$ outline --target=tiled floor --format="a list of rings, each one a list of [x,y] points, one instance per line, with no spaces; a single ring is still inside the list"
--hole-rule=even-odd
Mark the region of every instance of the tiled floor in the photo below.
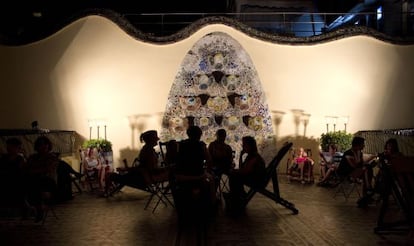
[[[50,215],[43,225],[34,223],[33,220],[21,220],[17,217],[2,217],[0,221],[0,245],[242,245],[404,245],[410,245],[407,235],[390,234],[384,235],[378,235],[373,232],[376,222],[379,205],[374,204],[365,209],[356,208],[356,193],[347,201],[340,195],[333,199],[333,189],[319,187],[313,184],[287,183],[284,176],[280,176],[280,191],[283,198],[293,203],[299,210],[299,214],[295,215],[288,209],[258,194],[253,199],[248,206],[245,215],[236,218],[227,216],[220,207],[218,214],[206,224],[195,223],[190,225],[179,227],[177,223],[176,213],[173,207],[160,205],[154,213],[149,209],[143,210],[149,194],[130,188],[124,188],[121,193],[109,198],[102,197],[97,194],[86,192],[76,196],[73,200],[64,204],[57,205],[54,210],[58,218]]]

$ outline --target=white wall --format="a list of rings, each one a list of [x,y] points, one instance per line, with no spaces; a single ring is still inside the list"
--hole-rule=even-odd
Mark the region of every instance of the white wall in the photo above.
[[[92,16],[79,20],[52,36],[39,42],[28,45],[14,47],[0,46],[0,74],[1,78],[0,105],[1,118],[0,128],[29,128],[32,120],[38,120],[42,128],[74,130],[86,138],[89,137],[88,119],[107,119],[107,138],[113,142],[115,162],[119,163],[120,151],[138,149],[137,130],[132,131],[127,116],[145,114],[141,130],[159,129],[160,119],[159,113],[164,111],[169,90],[183,58],[195,42],[208,33],[218,31],[227,33],[239,41],[251,58],[259,75],[270,109],[286,112],[279,128],[279,137],[295,135],[295,127],[290,109],[302,109],[311,115],[307,131],[307,137],[317,138],[326,130],[325,115],[350,116],[348,131],[414,127],[414,117],[411,108],[414,103],[414,45],[400,46],[387,43],[365,36],[350,37],[331,42],[311,45],[284,45],[266,42],[252,38],[228,26],[217,24],[206,26],[187,39],[169,45],[158,45],[141,42],[129,36],[116,25],[103,17]],[[343,130],[343,124],[338,124],[337,129]],[[97,137],[95,127],[92,137]],[[303,125],[298,132],[303,133]]]

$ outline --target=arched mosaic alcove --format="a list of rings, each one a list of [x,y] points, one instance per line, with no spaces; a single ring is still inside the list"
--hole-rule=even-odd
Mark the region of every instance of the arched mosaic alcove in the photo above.
[[[272,154],[276,152],[267,150],[267,148],[274,148],[272,122],[260,80],[253,64],[248,54],[238,42],[226,33],[214,32],[203,37],[188,51],[174,80],[170,91],[163,119],[161,135],[161,141],[167,141],[171,139],[181,140],[187,138],[186,130],[189,125],[199,125],[203,131],[203,139],[207,144],[215,139],[215,132],[220,128],[225,128],[228,134],[227,141],[238,154],[241,148],[241,138],[248,135],[255,136],[260,150],[264,155],[268,153]]]

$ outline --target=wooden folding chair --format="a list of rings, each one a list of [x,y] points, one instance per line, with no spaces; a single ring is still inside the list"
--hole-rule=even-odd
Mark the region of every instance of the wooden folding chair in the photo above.
[[[294,204],[289,202],[281,197],[280,194],[277,173],[277,168],[279,164],[288,151],[292,148],[293,143],[287,141],[280,149],[276,155],[266,168],[266,173],[264,181],[263,186],[259,187],[255,187],[244,184],[250,188],[246,197],[245,204],[246,206],[256,193],[259,193],[269,198],[279,204],[291,210],[295,214],[299,213],[298,209],[296,209]],[[271,179],[273,186],[273,191],[271,191],[266,188]]]

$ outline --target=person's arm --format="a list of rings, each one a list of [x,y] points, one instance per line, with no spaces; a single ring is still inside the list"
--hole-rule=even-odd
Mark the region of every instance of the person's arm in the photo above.
[[[319,164],[323,165],[327,165],[328,163],[328,161],[326,159],[324,154],[322,153],[324,152],[319,152],[319,153],[321,159],[321,163]]]
[[[235,167],[233,149],[232,150],[231,146],[228,146],[228,151],[227,149],[228,153],[227,154],[229,158],[230,167],[233,168]]]
[[[246,164],[242,161],[244,160],[243,156],[247,153],[246,152],[245,153],[242,149],[239,156],[239,169],[240,169]]]
[[[357,161],[353,155],[346,155],[345,157],[349,165],[354,168],[360,167],[361,163]]]
[[[363,162],[365,163],[369,163],[375,159],[375,157],[376,159],[378,155],[370,154],[363,154]]]
[[[259,161],[258,156],[256,156],[252,158],[246,158],[246,162],[245,160],[243,167],[239,169],[239,173],[242,175],[248,175],[253,172],[254,168],[254,167],[258,161]]]
[[[310,162],[311,165],[314,165],[314,160],[312,158],[308,157],[306,157],[306,161]]]
[[[209,151],[206,146],[205,144],[203,147],[204,156],[205,160],[205,164],[208,171],[211,171],[213,166],[212,159]]]

